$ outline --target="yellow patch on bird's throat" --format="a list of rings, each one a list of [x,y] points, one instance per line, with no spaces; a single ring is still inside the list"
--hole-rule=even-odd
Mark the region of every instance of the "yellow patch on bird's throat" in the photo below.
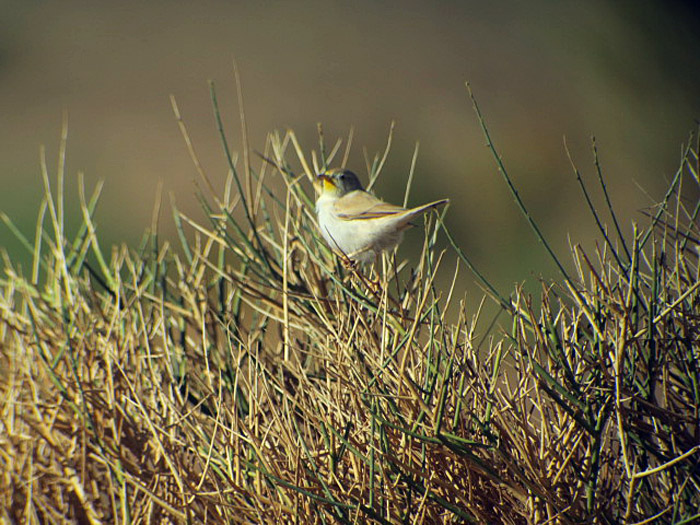
[[[323,189],[326,191],[334,191],[336,187],[331,178],[324,178],[323,181]]]

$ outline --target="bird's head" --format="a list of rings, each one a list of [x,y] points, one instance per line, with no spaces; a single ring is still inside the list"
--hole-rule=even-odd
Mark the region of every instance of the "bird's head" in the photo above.
[[[321,194],[328,194],[336,197],[340,197],[354,190],[362,190],[363,188],[356,174],[349,170],[343,169],[331,169],[322,173],[317,176],[317,181]]]

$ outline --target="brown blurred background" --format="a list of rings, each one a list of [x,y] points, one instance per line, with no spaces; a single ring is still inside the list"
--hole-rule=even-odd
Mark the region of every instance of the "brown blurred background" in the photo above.
[[[590,246],[595,230],[562,147],[564,135],[579,168],[595,187],[590,137],[595,134],[614,202],[628,232],[632,221],[645,221],[640,212],[658,201],[679,163],[681,147],[700,116],[700,61],[697,13],[690,2],[546,2],[506,2],[444,1],[268,2],[80,1],[3,0],[0,14],[0,207],[30,235],[42,193],[38,149],[44,143],[54,177],[63,109],[69,113],[68,205],[77,212],[76,173],[84,171],[89,188],[100,178],[107,181],[97,220],[104,246],[125,241],[133,246],[149,223],[159,179],[186,212],[201,218],[193,194],[196,175],[174,120],[168,96],[174,93],[206,170],[213,179],[222,182],[227,172],[212,114],[207,81],[215,80],[232,143],[241,145],[231,58],[239,62],[252,148],[262,150],[268,130],[294,128],[306,147],[315,147],[316,122],[321,122],[330,140],[355,127],[355,145],[351,165],[366,180],[362,148],[373,154],[383,149],[391,120],[397,120],[394,147],[376,193],[389,200],[401,201],[415,141],[421,143],[411,203],[415,204],[449,195],[453,200],[448,222],[464,249],[495,283],[507,291],[515,282],[556,273],[520,215],[489,155],[463,83],[469,80],[509,172],[546,235],[568,264],[567,235]],[[1,223],[0,244],[19,257],[21,250]],[[421,233],[411,233],[402,254],[415,254]],[[161,222],[164,233],[172,232],[172,220],[166,209]],[[464,287],[474,280],[465,274]]]

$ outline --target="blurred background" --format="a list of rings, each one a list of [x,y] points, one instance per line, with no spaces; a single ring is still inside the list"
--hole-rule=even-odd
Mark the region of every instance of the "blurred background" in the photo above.
[[[68,113],[67,201],[69,210],[78,213],[77,172],[84,172],[88,189],[102,178],[107,182],[96,218],[103,245],[125,242],[134,247],[150,221],[159,180],[166,191],[160,229],[170,236],[174,230],[166,196],[172,191],[180,208],[194,217],[203,217],[194,197],[196,175],[171,110],[169,95],[175,95],[204,168],[220,189],[227,171],[212,113],[207,80],[215,80],[231,142],[241,148],[232,60],[235,56],[240,69],[251,147],[262,151],[268,131],[294,128],[306,148],[316,148],[316,125],[321,122],[330,143],[356,129],[350,165],[366,181],[363,147],[371,156],[383,150],[391,120],[396,120],[395,143],[375,192],[387,200],[401,201],[416,141],[420,147],[410,205],[448,196],[453,200],[447,221],[466,253],[507,294],[516,283],[557,274],[514,204],[487,148],[464,85],[469,80],[499,151],[521,195],[557,252],[570,265],[568,238],[591,247],[596,227],[583,201],[564,148],[564,139],[602,209],[601,194],[597,189],[590,137],[595,136],[614,205],[628,234],[633,221],[646,221],[642,213],[659,201],[679,164],[681,147],[695,129],[700,112],[700,41],[695,1],[584,1],[483,2],[442,0],[430,2],[324,1],[287,2],[185,1],[3,0],[0,9],[0,206],[31,238],[42,191],[38,148],[44,144],[54,181],[63,110]],[[5,226],[0,223],[0,243],[19,261],[22,251]],[[412,231],[400,254],[415,258],[422,234]],[[466,272],[462,284],[474,299],[481,295]]]

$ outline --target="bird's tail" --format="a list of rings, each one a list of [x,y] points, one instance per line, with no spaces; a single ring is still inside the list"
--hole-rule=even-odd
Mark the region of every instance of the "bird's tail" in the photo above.
[[[449,199],[444,199],[436,201],[430,203],[419,206],[408,210],[410,214],[414,217],[432,208],[435,208],[439,206],[444,204],[449,203]]]
[[[437,207],[444,204],[449,203],[449,199],[442,199],[410,209],[406,211],[404,217],[405,220],[401,221],[402,225],[402,229],[409,228],[414,225],[410,222],[415,218],[429,210]]]

